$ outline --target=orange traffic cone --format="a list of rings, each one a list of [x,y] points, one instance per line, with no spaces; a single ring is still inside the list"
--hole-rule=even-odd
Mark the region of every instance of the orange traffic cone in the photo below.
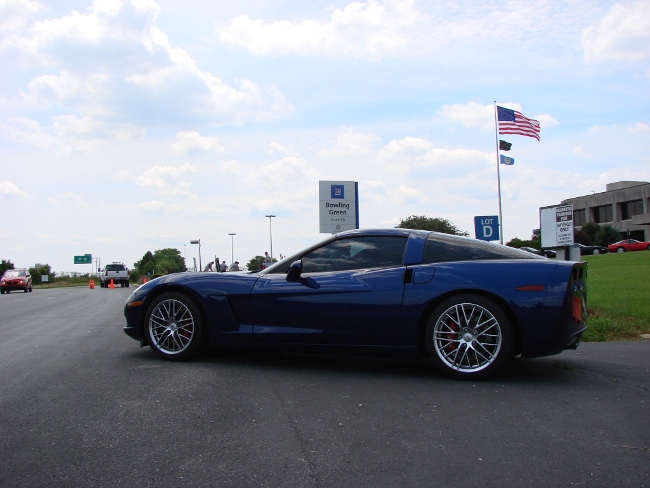
[[[94,289],[95,287],[94,280],[91,279],[89,282],[89,287],[90,289]]]
[[[109,288],[114,289],[115,287],[113,279],[111,278],[110,282],[108,286]]]

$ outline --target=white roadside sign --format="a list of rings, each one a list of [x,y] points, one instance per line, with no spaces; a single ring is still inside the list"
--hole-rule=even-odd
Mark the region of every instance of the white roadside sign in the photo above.
[[[574,243],[573,205],[562,205],[556,206],[540,208],[541,247],[546,248],[570,245]]]
[[[359,228],[358,195],[358,183],[353,181],[319,181],[319,215],[320,233],[336,233],[348,230]]]

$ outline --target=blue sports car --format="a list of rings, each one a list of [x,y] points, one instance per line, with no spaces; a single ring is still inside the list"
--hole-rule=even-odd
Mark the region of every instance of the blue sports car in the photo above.
[[[333,236],[262,271],[253,273],[181,273],[160,277],[139,287],[127,298],[125,332],[166,360],[189,360],[205,349],[270,349],[301,352],[429,358],[443,373],[458,379],[482,379],[497,373],[512,356],[534,357],[552,355],[578,346],[586,322],[586,263],[551,260],[505,246],[457,236],[415,229],[351,230]]]

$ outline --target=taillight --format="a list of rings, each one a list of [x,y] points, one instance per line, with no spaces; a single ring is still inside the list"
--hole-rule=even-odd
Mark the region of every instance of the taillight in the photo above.
[[[575,322],[579,324],[582,320],[582,301],[581,297],[577,296],[572,296],[572,317]]]

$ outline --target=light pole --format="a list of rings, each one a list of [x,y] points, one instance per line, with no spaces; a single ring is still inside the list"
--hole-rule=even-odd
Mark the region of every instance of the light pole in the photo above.
[[[199,248],[199,271],[202,271],[201,251],[201,246],[200,239],[196,240],[191,240],[190,243],[193,244],[198,244]]]
[[[270,242],[270,252],[271,260],[273,257],[272,236],[272,228],[271,221],[272,223],[272,218],[277,217],[274,215],[266,215],[265,217],[269,218],[269,222]]]
[[[237,234],[235,233],[229,233],[228,235],[232,236],[231,237],[231,266],[234,262],[234,236]]]

